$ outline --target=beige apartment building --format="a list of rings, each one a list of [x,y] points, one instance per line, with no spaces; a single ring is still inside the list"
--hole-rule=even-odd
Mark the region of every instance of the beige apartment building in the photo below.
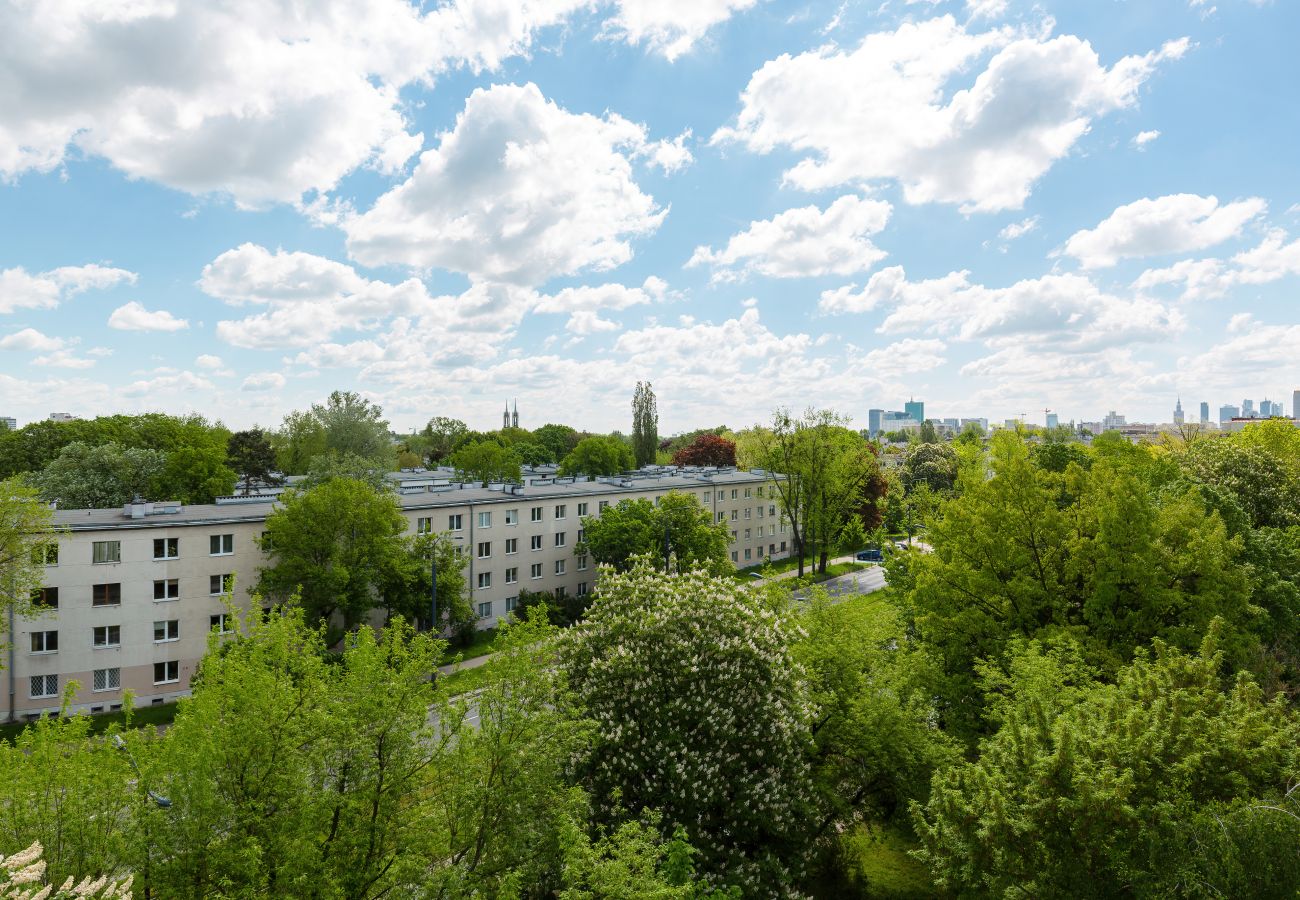
[[[252,603],[249,591],[266,559],[256,542],[275,503],[274,496],[222,498],[217,504],[139,503],[117,510],[57,510],[58,548],[47,561],[43,598],[49,610],[9,621],[0,721],[27,718],[58,709],[64,689],[73,680],[79,684],[73,708],[97,712],[119,709],[125,689],[132,691],[137,705],[162,703],[187,694],[212,628],[227,629],[227,602],[246,612]],[[412,533],[445,533],[460,544],[466,558],[466,586],[482,628],[513,612],[520,589],[586,594],[595,588],[596,564],[574,550],[582,539],[583,520],[626,498],[659,499],[670,491],[694,494],[715,520],[729,525],[731,560],[740,567],[790,555],[790,543],[767,472],[720,469],[663,469],[592,481],[531,477],[522,485],[460,486],[435,473],[399,473],[398,498]]]

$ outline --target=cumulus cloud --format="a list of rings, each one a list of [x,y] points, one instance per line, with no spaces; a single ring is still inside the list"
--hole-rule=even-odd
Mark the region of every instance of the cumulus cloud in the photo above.
[[[1300,240],[1289,241],[1286,232],[1273,228],[1256,247],[1238,253],[1229,260],[1211,258],[1182,260],[1168,267],[1147,269],[1132,283],[1136,289],[1145,291],[1164,286],[1180,287],[1182,301],[1192,301],[1222,297],[1238,285],[1258,285],[1272,283],[1290,276],[1300,275]]]
[[[866,353],[860,363],[864,368],[886,377],[895,377],[900,375],[920,373],[938,368],[946,362],[944,354],[947,345],[942,341],[935,339],[905,339]]]
[[[886,255],[868,239],[883,230],[893,209],[889,203],[848,194],[839,198],[824,210],[811,206],[787,210],[768,220],[751,222],[748,229],[731,237],[724,249],[716,251],[707,246],[697,247],[687,266],[709,265],[713,268],[715,281],[737,280],[752,274],[782,278],[850,274],[867,270]]]
[[[0,271],[0,315],[24,308],[54,308],[63,300],[90,289],[106,289],[122,283],[135,283],[137,275],[126,270],[92,264],[83,266],[63,267],[34,275],[29,273],[21,266]]]
[[[1268,206],[1262,198],[1250,198],[1220,205],[1217,197],[1191,194],[1178,194],[1143,199],[1121,206],[1094,228],[1078,231],[1068,239],[1063,249],[1064,254],[1074,257],[1086,268],[1111,267],[1124,258],[1188,252],[1207,248],[1239,236],[1246,225],[1264,212]]]
[[[150,379],[143,379],[135,381],[122,388],[120,392],[125,397],[139,397],[155,399],[162,397],[172,398],[202,390],[212,390],[214,386],[209,380],[188,371],[166,372]]]
[[[739,142],[758,154],[785,148],[803,157],[785,176],[786,182],[810,191],[885,180],[898,182],[908,203],[942,202],[960,204],[964,211],[991,211],[1021,207],[1036,180],[1069,152],[1097,116],[1134,105],[1140,88],[1161,61],[1180,57],[1189,46],[1186,39],[1169,42],[1156,52],[1122,58],[1107,69],[1089,43],[1072,35],[1052,37],[1004,28],[974,32],[946,16],[868,35],[855,50],[843,51],[832,46],[771,60],[755,73],[742,94],[736,125],[717,130],[713,142]],[[987,65],[971,81],[962,76],[991,52]]]
[[[282,374],[274,372],[252,373],[244,379],[241,386],[241,390],[247,392],[264,392],[283,388],[286,383],[286,379]]]
[[[0,350],[35,352],[45,353],[60,350],[65,346],[64,339],[46,335],[41,332],[31,328],[26,328],[0,338]]]
[[[1014,241],[1035,230],[1039,223],[1040,217],[1035,215],[1016,222],[1010,223],[1000,230],[998,236],[1003,241]]]
[[[208,370],[221,370],[225,365],[219,356],[208,354],[202,354],[195,358],[195,367]]]
[[[108,320],[109,327],[120,330],[136,331],[173,332],[186,329],[190,326],[187,320],[178,318],[168,311],[164,310],[149,311],[137,301],[131,301],[114,310]]]
[[[1161,132],[1158,130],[1145,130],[1139,132],[1132,140],[1133,145],[1139,149],[1143,149],[1149,143],[1160,137]]]
[[[616,311],[663,300],[668,295],[668,285],[661,279],[650,275],[640,287],[628,287],[616,283],[566,288],[553,295],[539,297],[532,308],[538,313],[569,313],[570,317],[565,330],[579,334],[616,330],[619,324],[598,316],[601,310]]]
[[[605,34],[633,45],[645,45],[649,51],[659,53],[671,62],[689,51],[710,29],[729,18],[734,13],[746,10],[754,6],[757,0],[615,0],[616,12],[605,24]]]

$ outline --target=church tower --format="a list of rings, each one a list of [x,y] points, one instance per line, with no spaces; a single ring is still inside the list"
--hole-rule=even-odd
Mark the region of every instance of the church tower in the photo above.
[[[502,428],[505,429],[510,427],[511,423],[509,404],[507,402],[503,415],[503,423]]]
[[[1173,424],[1180,425],[1184,424],[1184,412],[1181,406],[1181,398],[1178,397],[1173,415]]]
[[[511,417],[511,427],[515,428],[519,428],[519,420],[517,406],[517,398],[515,401],[513,413]]]

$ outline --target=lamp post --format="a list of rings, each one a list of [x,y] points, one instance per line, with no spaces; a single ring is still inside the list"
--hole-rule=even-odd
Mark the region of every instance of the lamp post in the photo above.
[[[121,752],[125,753],[137,777],[137,782],[148,800],[160,809],[167,810],[172,808],[172,801],[167,797],[145,787],[143,776],[135,759],[123,737],[119,734],[114,734],[112,739],[114,747]],[[145,866],[145,886],[144,897],[148,900],[152,897],[151,874],[151,852],[146,845]]]

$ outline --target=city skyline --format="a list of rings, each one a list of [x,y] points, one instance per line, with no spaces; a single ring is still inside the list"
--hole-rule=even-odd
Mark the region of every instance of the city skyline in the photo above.
[[[876,5],[699,0],[684,8],[642,0],[516,4],[508,17],[483,0],[413,6],[399,0],[328,0],[305,22],[272,4],[230,12],[219,2],[162,9],[126,4],[0,10],[0,75],[16,90],[0,111],[0,413],[24,423],[58,410],[85,417],[116,412],[200,412],[234,427],[268,426],[342,388],[378,401],[399,433],[445,414],[488,429],[516,397],[525,428],[556,420],[595,431],[628,430],[635,382],[653,382],[665,432],[767,421],[774,406],[832,406],[866,428],[868,408],[900,409],[913,394],[935,416],[1096,421],[1113,408],[1133,421],[1167,423],[1180,396],[1186,413],[1268,397],[1290,410],[1300,335],[1292,301],[1300,276],[1300,204],[1293,152],[1300,130],[1289,85],[1300,81],[1300,63],[1288,44],[1300,25],[1295,5],[1241,0],[1095,4],[944,0]]]

